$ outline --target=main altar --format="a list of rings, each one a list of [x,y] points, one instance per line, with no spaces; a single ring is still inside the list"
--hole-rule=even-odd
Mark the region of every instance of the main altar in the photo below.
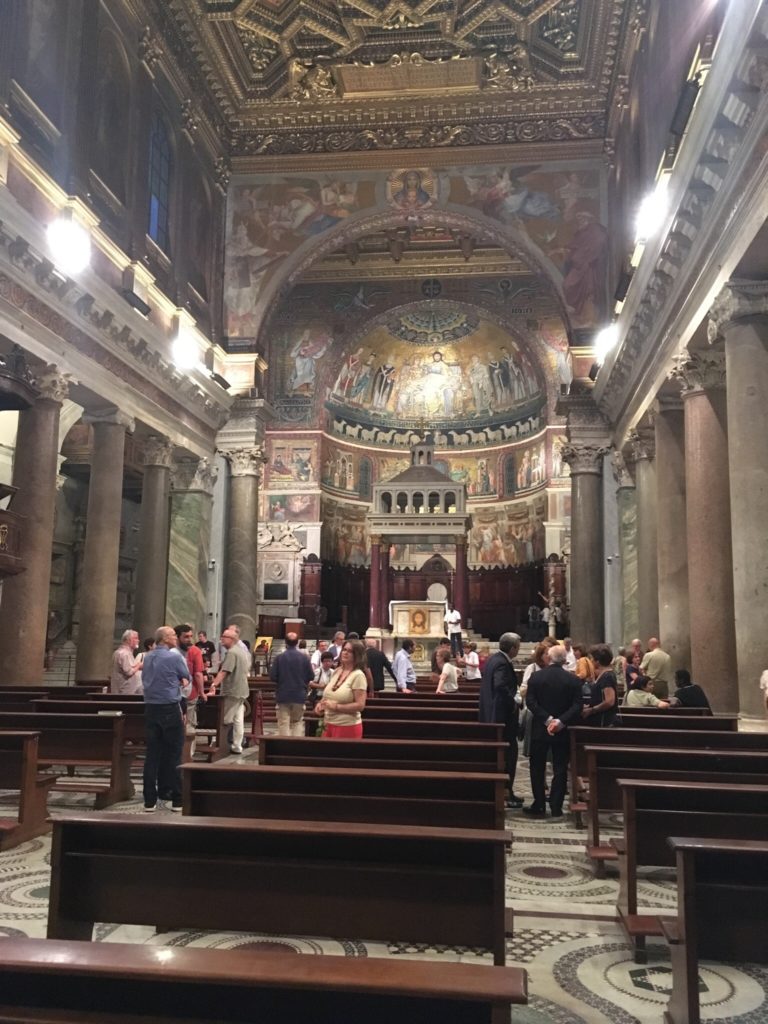
[[[389,601],[389,615],[388,620],[392,625],[392,634],[397,637],[409,637],[416,639],[422,637],[429,638],[442,637],[445,633],[444,617],[446,613],[446,602],[426,601]]]

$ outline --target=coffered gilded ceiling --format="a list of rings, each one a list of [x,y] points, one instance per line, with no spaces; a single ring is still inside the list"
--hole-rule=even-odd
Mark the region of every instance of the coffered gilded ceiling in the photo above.
[[[206,108],[226,135],[232,156],[478,145],[605,138],[610,111],[622,91],[645,18],[648,0],[323,0],[147,0],[164,42],[206,92]]]

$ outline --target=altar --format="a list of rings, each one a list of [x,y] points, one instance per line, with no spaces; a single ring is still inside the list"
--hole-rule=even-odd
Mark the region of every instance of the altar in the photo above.
[[[389,606],[389,620],[392,625],[392,635],[398,637],[409,637],[415,639],[422,637],[443,637],[446,632],[444,620],[447,605],[444,601],[390,601]]]

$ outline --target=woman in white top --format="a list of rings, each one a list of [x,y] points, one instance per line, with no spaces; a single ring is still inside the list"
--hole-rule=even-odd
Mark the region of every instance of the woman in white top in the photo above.
[[[669,702],[657,698],[652,692],[653,686],[653,682],[650,678],[642,676],[638,676],[635,684],[627,693],[625,699],[625,703],[627,707],[638,707],[665,708],[669,707]]]
[[[438,651],[437,659],[441,672],[437,688],[435,693],[440,695],[454,693],[459,689],[458,684],[456,667],[451,662],[451,656],[450,651]]]
[[[365,671],[365,646],[358,640],[346,640],[343,644],[339,657],[339,664],[325,688],[321,699],[316,706],[316,712],[325,715],[325,727],[324,736],[328,738],[363,738],[362,712],[365,706],[368,687]]]
[[[463,660],[466,680],[476,680],[481,678],[481,673],[479,665],[479,656],[477,652],[477,644],[473,642],[469,642],[467,652]]]

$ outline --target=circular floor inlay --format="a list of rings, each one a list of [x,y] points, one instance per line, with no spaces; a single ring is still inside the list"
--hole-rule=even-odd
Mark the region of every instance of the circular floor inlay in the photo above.
[[[523,869],[523,873],[532,877],[550,879],[566,877],[569,873],[561,868],[538,866],[532,866]]]
[[[243,950],[245,949],[258,952],[276,952],[296,954],[299,952],[296,948],[286,943],[271,941],[249,941],[238,945],[235,948]]]

